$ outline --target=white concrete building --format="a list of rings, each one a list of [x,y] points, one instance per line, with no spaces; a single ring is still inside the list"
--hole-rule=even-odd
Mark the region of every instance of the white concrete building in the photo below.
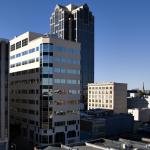
[[[145,95],[141,97],[140,96],[130,97],[127,98],[128,113],[132,114],[134,116],[134,120],[137,121],[146,122],[150,121],[150,97],[149,95]]]
[[[22,135],[29,141],[33,143],[37,143],[40,145],[44,145],[52,143],[73,143],[79,141],[80,133],[80,113],[79,115],[80,107],[80,44],[73,42],[55,38],[51,38],[50,35],[43,35],[31,32],[27,32],[17,37],[16,37],[10,41],[10,82],[11,116],[11,123],[16,124],[21,124],[21,129]]]
[[[128,109],[128,113],[133,115],[134,116],[134,120],[137,121],[146,122],[150,121],[150,109],[146,108],[134,108],[132,109]]]
[[[1,39],[0,37],[0,150],[8,150],[9,132],[9,109],[8,92],[8,59],[9,45],[9,41],[4,39]]]
[[[146,100],[148,104],[148,106],[147,106],[150,110],[150,95],[144,95],[144,97]]]
[[[140,95],[141,94],[137,92],[133,93],[135,92],[131,93],[130,92],[130,97],[139,97]]]
[[[107,83],[96,83],[88,84],[88,110],[91,109],[99,109],[97,108],[103,109],[107,109],[112,110],[116,113],[127,113],[127,102],[126,98],[127,94],[127,84],[123,83],[120,83],[111,82]]]

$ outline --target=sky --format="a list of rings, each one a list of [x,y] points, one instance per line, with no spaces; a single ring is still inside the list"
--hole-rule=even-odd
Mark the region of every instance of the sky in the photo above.
[[[66,5],[71,3],[79,5],[86,3],[88,4],[90,9],[95,17],[95,82],[107,82],[111,81],[127,83],[128,85],[128,89],[138,88],[141,89],[144,81],[145,89],[150,89],[150,0],[1,0],[0,9],[0,37],[10,39],[27,31],[42,33],[46,33],[50,31],[49,22],[50,16],[54,9],[56,4]]]

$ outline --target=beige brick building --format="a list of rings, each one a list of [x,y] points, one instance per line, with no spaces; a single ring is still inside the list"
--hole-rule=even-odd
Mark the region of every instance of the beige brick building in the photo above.
[[[127,113],[127,102],[126,98],[127,92],[127,84],[123,83],[120,83],[110,82],[108,83],[96,83],[88,84],[88,110],[91,109],[105,109],[112,110],[116,113]]]

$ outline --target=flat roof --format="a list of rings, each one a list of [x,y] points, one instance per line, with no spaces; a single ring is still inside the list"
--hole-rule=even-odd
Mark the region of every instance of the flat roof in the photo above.
[[[111,82],[105,82],[97,83],[99,82],[95,83],[88,83],[88,86],[97,86],[110,85],[119,84],[123,84],[127,85],[127,83],[123,83]]]
[[[45,150],[52,150],[50,149],[57,150],[99,150],[112,149],[119,150],[123,148],[124,147],[128,148],[128,149],[130,148],[132,150],[136,148],[140,149],[141,150],[148,150],[150,149],[148,144],[147,144],[140,142],[133,141],[124,139],[119,139],[118,141],[106,139],[100,138],[102,139],[98,139],[85,142],[75,143],[76,144],[61,145],[60,147],[56,147],[50,146],[44,149]]]

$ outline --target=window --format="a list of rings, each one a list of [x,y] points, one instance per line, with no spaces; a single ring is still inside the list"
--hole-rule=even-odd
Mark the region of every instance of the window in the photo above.
[[[53,60],[56,62],[66,63],[73,64],[80,64],[80,60],[73,59],[67,58],[57,57],[53,57]]]
[[[36,52],[35,51],[34,47],[33,49],[30,49],[29,52],[30,53]]]
[[[35,59],[31,59],[30,58],[29,63],[34,63],[35,61]]]
[[[22,47],[27,45],[28,43],[28,38],[27,38],[23,40],[22,41]]]
[[[68,93],[71,94],[77,94],[78,91],[76,90],[68,90]]]
[[[35,90],[29,90],[29,94],[35,94]]]
[[[33,110],[29,110],[29,114],[34,114],[36,112]]]
[[[15,50],[15,44],[14,44],[12,45],[11,46],[11,51]]]
[[[59,122],[55,122],[55,126],[64,126],[65,125],[65,121],[61,121]]]
[[[52,85],[52,78],[43,78],[42,80],[42,84],[45,85]]]
[[[52,74],[52,68],[50,67],[43,67],[42,70],[42,74]]]
[[[61,68],[61,73],[65,73],[67,71],[65,69]]]
[[[36,51],[39,51],[39,47],[36,47]]]
[[[16,63],[16,67],[19,66],[21,66],[21,62],[17,62],[19,63]]]
[[[16,43],[16,49],[21,48],[21,41],[20,41]]]
[[[80,84],[80,80],[76,80],[66,79],[67,80],[63,79],[55,79],[54,82],[57,83],[66,84],[64,83],[71,84]]]
[[[16,58],[20,57],[21,55],[21,53],[17,53],[19,54],[16,54]]]
[[[36,59],[36,62],[40,61],[39,60],[38,56]]]
[[[54,68],[54,72],[59,73],[60,73],[60,68]]]
[[[43,55],[48,55],[50,53],[46,52],[43,52]]]
[[[61,79],[60,82],[61,80],[61,84],[65,84],[65,79]]]
[[[54,79],[55,83],[65,84],[65,79],[55,79],[55,81]]]
[[[60,79],[54,79],[54,83],[60,83]]]
[[[10,59],[14,59],[15,57],[15,55],[11,56],[10,55]]]
[[[43,63],[47,63],[52,62],[52,57],[47,55],[43,55]]]
[[[48,52],[49,48],[49,44],[45,44],[47,43],[43,44],[43,51]]]
[[[15,64],[11,64],[10,67],[10,68],[14,68],[15,66]]]
[[[57,115],[65,115],[65,112],[63,111],[55,111],[54,114]]]
[[[71,69],[58,68],[54,68],[54,72],[58,73],[62,72],[61,73],[74,74],[80,74],[80,71],[79,70]]]
[[[22,51],[22,56],[25,55],[29,54],[28,53],[28,51],[24,51],[23,53]]]
[[[46,135],[42,135],[41,142],[42,143],[43,143],[47,144],[48,142],[48,136]]]
[[[76,124],[76,120],[70,120],[72,121],[67,121],[67,125],[72,125]]]
[[[27,64],[28,62],[27,61],[23,61],[22,64],[23,65]]]

